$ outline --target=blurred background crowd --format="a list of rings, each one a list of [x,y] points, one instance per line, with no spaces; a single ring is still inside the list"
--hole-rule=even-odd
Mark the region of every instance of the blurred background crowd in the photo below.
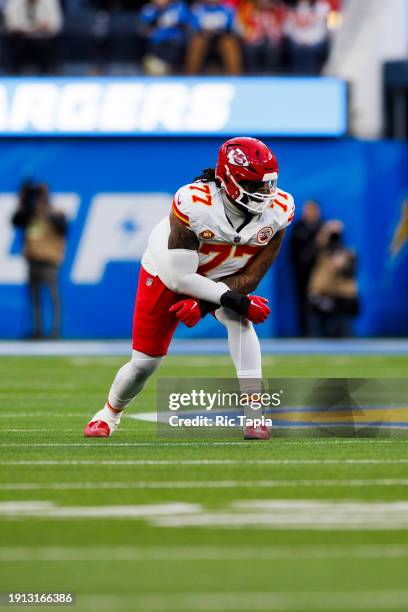
[[[358,286],[356,277],[357,259],[355,251],[347,246],[344,239],[344,224],[339,220],[327,220],[323,218],[320,205],[313,199],[304,203],[299,212],[298,219],[289,230],[290,263],[293,280],[299,333],[301,337],[340,338],[354,336],[353,321],[359,310]],[[59,285],[59,273],[65,257],[66,240],[68,229],[68,220],[62,211],[52,205],[48,185],[28,180],[23,183],[18,194],[17,207],[11,218],[11,222],[20,233],[23,254],[26,264],[30,319],[27,338],[36,340],[45,338],[56,339],[60,337],[62,313]],[[51,318],[51,325],[47,331],[45,323],[46,318]],[[42,299],[41,294],[45,289],[49,299]],[[51,308],[51,317],[45,313]]]
[[[181,74],[318,74],[327,58],[330,44],[330,31],[341,23],[341,0],[198,0],[194,2],[186,0],[152,0],[146,3],[141,0],[3,0],[1,14],[1,52],[0,67],[5,74],[39,74],[56,73],[68,75],[105,74],[148,74],[152,75]]]

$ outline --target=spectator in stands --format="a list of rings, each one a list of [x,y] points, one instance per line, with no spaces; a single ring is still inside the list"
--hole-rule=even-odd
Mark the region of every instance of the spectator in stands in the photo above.
[[[143,7],[139,15],[139,20],[141,33],[147,38],[147,48],[148,52],[144,59],[144,70],[149,74],[161,75],[180,71],[184,59],[187,36],[191,20],[190,12],[186,4],[179,0],[153,0]]]
[[[24,236],[24,254],[28,267],[28,279],[30,299],[34,314],[34,328],[31,338],[38,339],[44,337],[42,326],[42,312],[41,289],[44,285],[50,290],[53,308],[53,320],[51,338],[59,338],[61,319],[61,310],[58,286],[58,276],[59,268],[64,258],[65,240],[67,229],[67,222],[64,214],[51,206],[49,198],[48,186],[44,184],[36,185],[31,182],[27,182],[22,187],[20,192],[18,208],[11,220],[14,226],[23,230]]]
[[[187,49],[186,68],[186,74],[193,75],[200,72],[210,50],[217,50],[221,58],[225,73],[232,75],[239,75],[242,70],[242,61],[240,47],[234,31],[235,10],[220,0],[200,0],[192,6],[192,23],[194,31]]]
[[[243,42],[247,73],[271,73],[279,71],[281,67],[281,58],[283,34],[283,26],[286,14],[285,5],[279,0],[243,0],[238,9],[238,23]]]
[[[49,73],[55,70],[57,64],[58,42],[58,36],[62,27],[62,13],[58,0],[5,0],[4,19],[6,34],[5,43],[9,69],[11,73],[21,73],[29,67],[41,73]]]
[[[311,312],[309,335],[316,337],[336,338],[352,336],[352,320],[358,314],[359,308],[358,291],[356,279],[356,254],[350,249],[345,247],[343,243],[343,236],[344,228],[341,221],[333,220],[324,224],[316,237],[316,242],[318,249],[318,256],[310,277],[308,288],[310,311]]]
[[[302,210],[302,217],[293,224],[291,235],[290,246],[291,258],[294,274],[299,331],[301,336],[306,336],[308,332],[308,286],[311,273],[316,261],[317,251],[316,237],[322,225],[320,205],[316,202],[311,200],[304,203]]]
[[[293,72],[301,74],[318,74],[327,55],[328,43],[328,19],[330,12],[330,4],[325,0],[298,0],[296,5],[293,9],[289,11],[285,26],[285,30],[289,45],[289,52],[291,67]]]

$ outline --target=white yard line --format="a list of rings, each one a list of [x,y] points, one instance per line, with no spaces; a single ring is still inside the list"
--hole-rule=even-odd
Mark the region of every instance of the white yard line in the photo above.
[[[81,428],[67,428],[69,429],[61,428],[57,428],[53,429],[47,428],[27,429],[19,428],[17,429],[0,429],[0,433],[17,433],[24,432],[22,433],[45,432],[61,432],[59,433],[72,432],[81,433]],[[124,427],[123,429],[121,426],[121,431],[134,431],[134,429]],[[142,425],[142,429],[145,429]]]
[[[159,527],[194,527],[234,529],[252,529],[277,530],[286,529],[328,531],[335,530],[404,530],[408,529],[408,502],[374,502],[323,500],[301,500],[276,499],[268,500],[234,501],[228,504],[221,510],[208,510],[191,514],[180,514],[176,516],[157,516],[150,519],[149,523]]]
[[[49,501],[10,501],[6,502],[0,502],[0,517],[11,517],[16,519],[36,517],[47,518],[143,518],[148,519],[160,516],[176,516],[181,513],[190,516],[202,511],[202,506],[198,504],[179,502],[158,503],[133,505],[65,506],[59,506],[53,502]]]
[[[98,439],[100,440],[89,441],[85,441],[81,443],[0,443],[0,448],[9,447],[13,448],[34,447],[78,447],[98,449],[102,448],[105,450],[110,447],[126,447],[167,446],[203,446],[216,445],[221,446],[238,445],[242,445],[243,442],[191,442],[177,442],[173,443],[153,442],[148,442],[122,443],[112,442],[105,439]]]
[[[73,482],[63,483],[59,482],[49,483],[8,483],[0,484],[0,491],[61,490],[109,490],[117,489],[121,490],[140,489],[198,489],[263,488],[296,487],[364,487],[381,486],[385,487],[400,486],[408,486],[408,478],[404,479],[369,479],[335,480],[322,479],[312,480],[257,480],[245,481],[235,480],[187,481],[163,481],[157,482],[153,481],[111,482]]]
[[[244,560],[251,559],[262,560],[303,559],[381,559],[385,558],[392,559],[408,558],[408,545],[394,545],[306,546],[203,546],[113,546],[77,547],[70,546],[58,547],[0,547],[0,562],[11,562],[56,561],[61,562],[98,561],[108,563],[112,562],[156,560],[161,561],[195,561]]]
[[[18,413],[16,412],[0,413],[0,418],[8,419],[15,418],[41,418],[45,417],[62,418],[80,418],[84,419],[84,413],[62,413],[58,411],[40,412],[22,412]]]
[[[149,524],[157,527],[168,528],[195,528],[237,530],[243,530],[247,529],[269,531],[289,530],[302,531],[345,531],[349,532],[378,531],[408,531],[408,522],[406,515],[391,519],[386,512],[373,518],[366,513],[349,518],[348,516],[334,516],[329,518],[319,513],[305,513],[300,516],[287,516],[261,515],[257,512],[236,514],[231,512],[226,512],[221,514],[211,513],[204,514],[167,517],[150,517]],[[11,520],[21,520],[18,516]]]
[[[277,592],[270,591],[266,592],[227,592],[213,593],[209,592],[199,593],[176,593],[113,595],[87,595],[78,597],[77,604],[82,609],[109,611],[114,610],[118,611],[132,609],[147,612],[168,612],[176,610],[180,612],[207,612],[211,610],[219,612],[260,611],[299,612],[366,610],[374,611],[381,610],[388,612],[392,610],[407,610],[408,590],[391,589],[387,590],[374,589],[367,591],[298,591],[294,590]]]
[[[232,442],[219,442],[215,441],[199,442],[162,442],[158,441],[150,442],[120,443],[104,439],[97,441],[86,441],[79,443],[1,443],[0,447],[11,447],[15,448],[30,447],[75,447],[102,448],[101,441],[104,448],[121,446],[125,447],[168,446],[208,446],[232,446],[242,445],[247,446],[249,442],[243,440]],[[406,446],[406,439],[394,440],[396,439],[367,439],[363,438],[355,439],[333,439],[331,438],[326,440],[308,439],[287,440],[283,439],[275,440],[270,443],[278,443],[281,445],[291,445],[302,446],[311,444],[314,446],[320,444],[328,445],[357,444],[393,444],[399,442]],[[253,445],[257,442],[252,440],[249,444]],[[261,440],[256,443],[260,444]]]
[[[408,459],[319,459],[315,460],[303,459],[266,459],[256,460],[244,459],[240,460],[226,459],[222,459],[208,460],[204,459],[196,460],[108,460],[103,459],[99,460],[0,460],[0,465],[15,466],[53,466],[88,465],[97,466],[101,465],[108,466],[121,466],[132,465],[149,466],[172,465],[194,466],[199,465],[224,466],[229,465],[314,465],[320,466],[323,465],[391,465],[408,464]]]
[[[347,502],[331,500],[302,500],[281,499],[277,500],[254,500],[250,502],[238,501],[226,504],[224,508],[211,510],[205,508],[200,504],[173,502],[158,504],[99,505],[93,506],[80,505],[66,506],[50,501],[16,501],[0,502],[0,515],[3,520],[13,521],[52,520],[145,520],[150,526],[165,528],[184,528],[282,530],[293,529],[297,530],[334,531],[373,531],[408,530],[408,502]]]
[[[328,423],[324,423],[324,418],[323,411],[316,412],[313,420],[309,423],[297,424],[294,420],[289,427],[293,430],[301,430],[322,427],[322,425],[332,428],[340,428],[352,424],[351,422]],[[131,413],[126,413],[126,418],[138,421],[158,423],[168,426],[168,411],[165,410],[158,413],[155,411]],[[302,416],[305,412],[297,406],[288,406],[280,414],[276,414],[275,429],[287,429],[289,425],[281,424],[279,420],[283,417],[287,416],[289,412],[295,413],[299,416],[299,420],[303,421]],[[404,425],[396,424],[391,429],[404,429]],[[207,414],[205,410],[199,411],[196,413],[203,416]],[[382,424],[374,423],[371,425],[378,429]],[[371,423],[361,423],[368,427]],[[358,423],[358,415],[354,418]],[[275,418],[274,414],[271,418]],[[388,424],[388,428],[392,427]],[[341,419],[339,414],[340,422]]]
[[[45,381],[47,382],[29,380],[31,381],[28,384],[30,391],[37,390],[43,390],[47,391],[54,390],[71,390],[77,388],[76,383],[74,382],[69,382],[63,383],[58,381],[54,382],[50,380]],[[21,381],[16,382],[8,381],[6,382],[0,382],[0,392],[4,390],[8,392],[14,390],[21,391],[22,387],[21,385]]]

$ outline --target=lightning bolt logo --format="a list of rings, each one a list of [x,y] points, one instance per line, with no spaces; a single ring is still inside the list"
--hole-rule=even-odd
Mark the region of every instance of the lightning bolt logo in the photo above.
[[[403,204],[401,210],[401,214],[399,222],[396,228],[391,242],[390,249],[392,257],[395,257],[401,252],[408,240],[408,198]]]

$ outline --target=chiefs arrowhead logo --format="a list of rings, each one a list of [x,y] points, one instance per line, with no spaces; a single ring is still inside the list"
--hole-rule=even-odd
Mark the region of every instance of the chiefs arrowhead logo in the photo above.
[[[235,147],[228,150],[227,156],[228,162],[233,165],[247,167],[245,166],[249,166],[249,161],[246,155],[242,149],[238,147]]]

